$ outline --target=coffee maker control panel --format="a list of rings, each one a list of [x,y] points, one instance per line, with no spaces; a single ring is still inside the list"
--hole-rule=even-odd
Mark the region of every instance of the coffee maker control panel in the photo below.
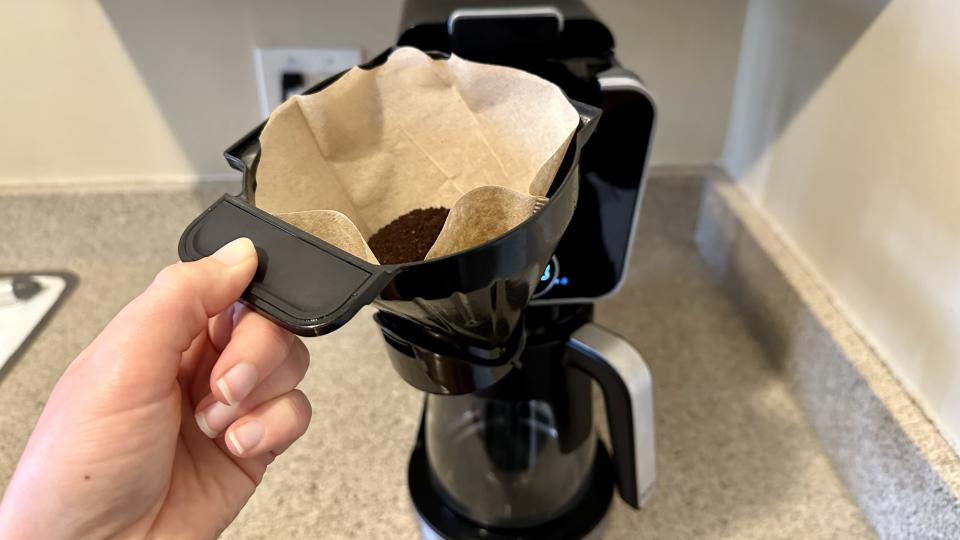
[[[643,84],[635,75],[620,68],[614,68],[599,74],[597,81],[603,113],[592,139],[584,147],[580,164],[581,181],[577,210],[553,258],[541,277],[541,282],[535,294],[533,304],[590,302],[614,293],[625,277],[641,203],[645,172],[655,119],[654,103]]]

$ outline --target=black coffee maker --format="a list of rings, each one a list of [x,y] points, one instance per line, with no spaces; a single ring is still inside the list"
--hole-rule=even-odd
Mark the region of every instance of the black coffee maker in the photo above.
[[[470,8],[446,0],[410,0],[405,6],[398,46],[414,46],[441,60],[451,53],[470,60],[507,65],[537,74],[562,88],[582,119],[549,191],[546,205],[520,226],[491,241],[458,254],[422,262],[380,266],[367,263],[254,207],[261,125],[226,151],[227,161],[244,174],[243,194],[223,197],[186,228],[179,246],[181,260],[202,258],[237,236],[249,236],[257,248],[261,267],[242,300],[252,308],[299,335],[314,336],[335,330],[371,302],[393,367],[406,382],[427,393],[418,438],[409,463],[410,494],[425,538],[468,539],[556,539],[598,537],[616,485],[623,500],[638,509],[650,492],[655,478],[652,392],[649,371],[632,345],[591,322],[593,302],[616,291],[624,277],[639,207],[655,115],[653,102],[638,78],[615,63],[612,34],[577,0],[562,0],[549,5],[516,7],[512,2],[484,2],[484,7]],[[593,420],[592,384],[597,381],[605,399],[612,453],[599,439]],[[362,67],[373,70],[390,56],[390,49]],[[337,75],[306,92],[319,92],[337,80]]]

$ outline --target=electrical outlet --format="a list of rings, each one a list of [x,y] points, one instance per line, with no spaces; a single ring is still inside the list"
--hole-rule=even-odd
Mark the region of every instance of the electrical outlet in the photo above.
[[[279,105],[290,96],[297,94],[330,76],[361,63],[362,55],[360,49],[270,48],[255,48],[254,59],[257,81],[261,115],[265,118]]]

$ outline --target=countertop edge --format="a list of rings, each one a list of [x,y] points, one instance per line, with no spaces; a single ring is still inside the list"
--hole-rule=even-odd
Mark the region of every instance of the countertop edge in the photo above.
[[[915,402],[872,347],[842,313],[815,276],[733,182],[713,168],[706,173],[695,237],[699,251],[746,319],[773,362],[782,369],[831,461],[865,515],[881,537],[960,538],[960,459],[931,420]]]

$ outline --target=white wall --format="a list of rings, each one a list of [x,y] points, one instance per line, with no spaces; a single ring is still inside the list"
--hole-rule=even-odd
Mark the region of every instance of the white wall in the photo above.
[[[368,55],[379,52],[395,41],[402,0],[205,0],[201,2],[186,0],[10,0],[0,3],[0,108],[4,129],[0,133],[0,183],[17,183],[190,178],[230,174],[221,156],[222,150],[259,121],[252,57],[253,46],[341,46],[362,48]],[[595,0],[588,2],[607,18],[616,33],[624,63],[644,75],[660,99],[661,119],[653,161],[657,163],[714,163],[720,156],[734,78],[741,21],[747,0],[727,0],[705,3],[692,0],[645,0],[634,2]]]
[[[956,447],[960,439],[960,31],[960,3],[952,0],[750,0],[746,19],[742,52],[725,161],[728,170],[807,261],[846,312],[853,319]]]
[[[623,65],[639,74],[652,90],[658,105],[658,122],[651,163],[655,165],[694,165],[713,164],[719,161],[724,146],[740,47],[740,39],[747,0],[584,0],[613,31],[617,44],[617,56]]]
[[[259,122],[252,52],[255,45],[349,46],[379,53],[395,39],[401,0],[351,0],[347,2],[312,0],[205,0],[198,2],[187,0],[15,0],[0,2],[0,107],[5,128],[0,135],[0,183],[58,179],[73,180],[187,178],[228,172],[221,151]]]

